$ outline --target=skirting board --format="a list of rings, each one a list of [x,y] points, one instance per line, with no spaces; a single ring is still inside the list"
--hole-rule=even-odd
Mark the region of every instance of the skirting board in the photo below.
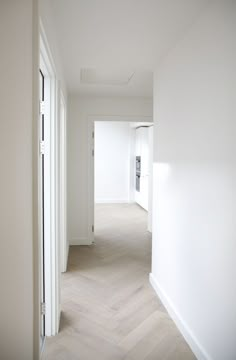
[[[194,335],[175,308],[173,304],[166,294],[160,286],[155,278],[151,272],[149,275],[149,279],[152,286],[157,295],[158,296],[165,307],[168,313],[172,319],[190,347],[197,358],[199,360],[212,360],[211,358],[204,349]]]
[[[67,244],[67,255],[66,262],[65,273],[67,271],[68,263],[69,255],[70,245],[68,241]]]
[[[95,199],[95,204],[119,204],[129,203],[131,202],[127,199]]]
[[[67,242],[66,253],[66,260],[64,264],[63,262],[64,268],[62,268],[62,273],[68,272],[67,271],[68,264],[69,252],[69,246],[70,248],[69,242]]]
[[[78,245],[90,245],[93,243],[89,240],[87,239],[89,238],[72,238],[74,239],[70,239],[69,242],[69,246]]]

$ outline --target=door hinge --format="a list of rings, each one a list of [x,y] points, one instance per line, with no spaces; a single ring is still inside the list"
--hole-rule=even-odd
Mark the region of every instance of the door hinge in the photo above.
[[[94,130],[92,133],[92,137],[94,140]]]
[[[40,114],[44,115],[45,111],[45,105],[44,101],[40,101],[39,104],[39,110]]]
[[[40,141],[39,146],[39,148],[40,154],[44,154],[45,152],[45,146],[44,141]]]
[[[45,302],[41,302],[41,315],[46,315],[46,303]]]
[[[92,232],[94,232],[94,225],[92,225]]]
[[[92,151],[92,155],[94,158],[94,148]]]

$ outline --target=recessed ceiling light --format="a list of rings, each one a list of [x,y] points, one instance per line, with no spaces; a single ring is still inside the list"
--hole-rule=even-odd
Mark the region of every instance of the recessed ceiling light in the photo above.
[[[123,86],[128,85],[133,76],[134,76],[135,72],[131,71],[115,69],[102,69],[86,68],[82,68],[80,72],[80,79],[82,84],[106,85]]]

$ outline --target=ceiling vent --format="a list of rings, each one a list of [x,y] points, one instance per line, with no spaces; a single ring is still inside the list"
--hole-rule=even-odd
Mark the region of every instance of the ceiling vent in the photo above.
[[[134,72],[130,71],[113,69],[100,69],[86,68],[82,68],[80,72],[80,79],[82,84],[106,85],[115,86],[127,86],[134,75]]]

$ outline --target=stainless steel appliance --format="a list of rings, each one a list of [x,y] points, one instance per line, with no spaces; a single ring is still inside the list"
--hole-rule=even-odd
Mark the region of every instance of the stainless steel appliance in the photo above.
[[[141,168],[141,156],[136,156],[136,191],[140,192],[140,184]]]

